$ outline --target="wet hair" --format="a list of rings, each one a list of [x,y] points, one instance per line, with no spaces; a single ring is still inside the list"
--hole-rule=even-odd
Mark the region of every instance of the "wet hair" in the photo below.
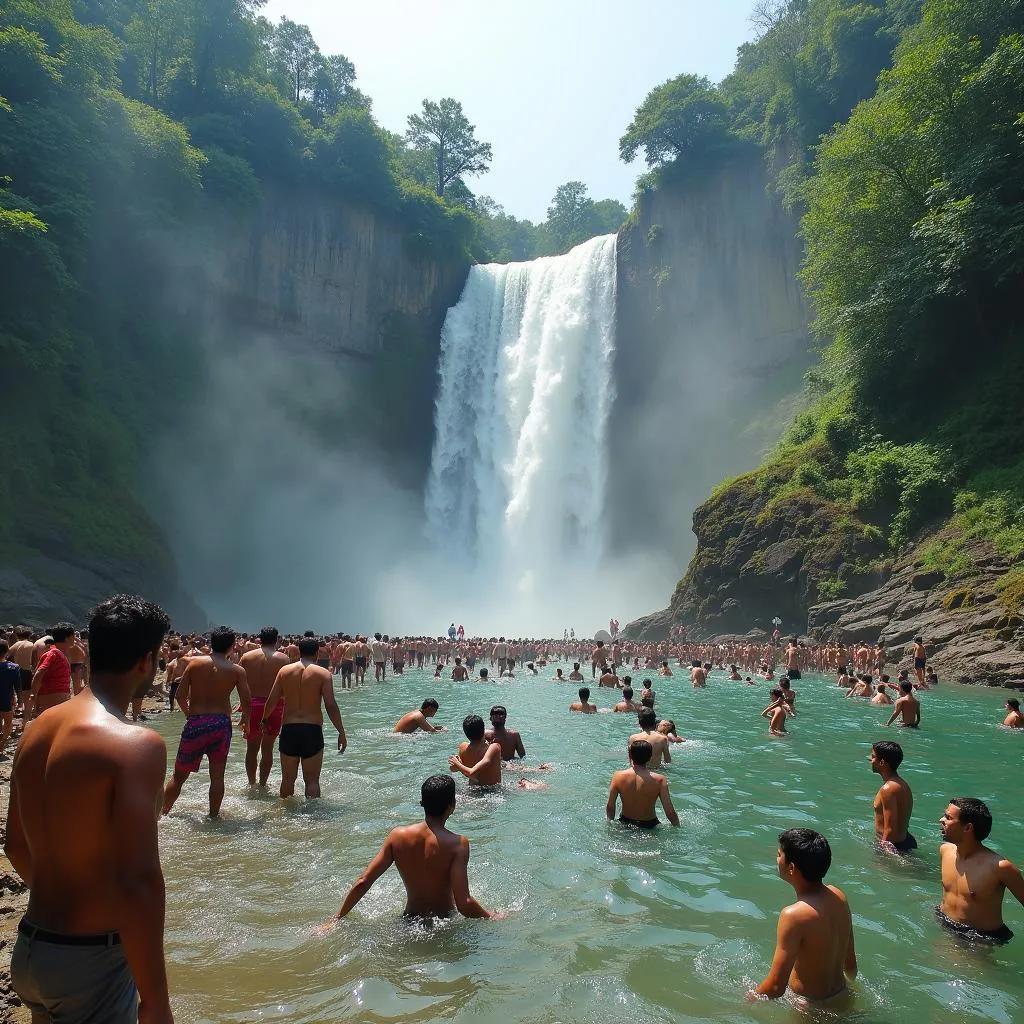
[[[803,828],[792,828],[780,834],[778,842],[785,861],[794,866],[809,883],[820,883],[830,868],[832,857],[830,846],[824,836],[814,830]]]
[[[491,716],[498,714],[507,716],[507,710],[504,706],[496,705],[491,708],[490,713]]]
[[[905,756],[899,743],[886,740],[877,742],[872,744],[872,749],[878,758],[886,762],[892,770],[897,771]]]
[[[483,738],[485,730],[484,722],[480,716],[475,714],[471,714],[466,716],[463,722],[463,731],[469,741],[477,741]]]
[[[622,680],[624,687],[630,687],[632,682],[631,676],[625,675]]]
[[[585,703],[589,700],[591,690],[587,687],[583,687],[578,690],[578,695],[581,701]]]
[[[780,680],[779,687],[781,690],[786,691],[790,690],[791,686],[789,677],[784,675]]]
[[[421,805],[428,816],[439,816],[455,802],[456,794],[455,780],[450,776],[434,775],[425,780],[421,787]]]
[[[625,686],[623,689],[623,696],[626,701],[631,701],[633,696],[633,689],[629,686]]]
[[[641,728],[646,729],[650,729],[655,727],[657,722],[657,718],[653,709],[645,706],[638,714],[638,722]]]
[[[315,637],[304,636],[299,639],[297,644],[300,656],[304,658],[311,658],[316,656],[320,646],[320,641]]]
[[[228,653],[236,642],[236,635],[233,629],[227,626],[220,626],[213,630],[210,635],[210,646],[213,653],[224,654]]]
[[[488,668],[481,668],[479,671],[480,678],[484,678],[484,679],[488,678]]]
[[[62,622],[55,625],[48,631],[48,635],[52,637],[55,643],[65,642],[73,637],[75,632],[75,627],[68,623]]]
[[[890,682],[890,676],[887,674],[882,674],[880,678],[881,678],[882,683],[887,684]]]
[[[783,691],[778,688],[773,688],[770,692],[770,696],[778,700],[783,697]]]
[[[579,671],[580,667],[580,662],[579,664],[578,662],[573,664],[573,670],[575,671]]]
[[[276,627],[272,626],[265,626],[260,630],[259,637],[262,646],[270,646],[275,645],[279,637],[279,633]]]
[[[1014,698],[1010,698],[1006,700],[1006,705],[1014,710],[1019,711],[1020,707],[1020,703],[1018,699]]]
[[[900,682],[899,687],[900,691],[904,693],[911,693],[913,689],[912,683],[908,680],[904,680]]]
[[[99,604],[90,611],[89,628],[89,665],[92,672],[118,674],[126,673],[148,654],[156,655],[170,626],[170,619],[160,607],[134,595],[117,595]]]
[[[982,842],[989,836],[992,826],[992,815],[986,804],[979,799],[970,797],[958,797],[950,800],[950,804],[959,809],[959,820],[964,827],[969,824],[973,826],[975,838]]]
[[[652,684],[650,679],[644,679],[642,684],[644,688],[649,689],[651,688]]]
[[[433,698],[428,698],[421,703],[421,710],[424,711],[431,707],[436,711],[439,707],[437,700]]]
[[[652,693],[648,693],[641,696],[641,703],[645,708],[653,710],[654,704],[654,698]]]
[[[634,740],[629,745],[628,751],[631,760],[634,764],[641,765],[646,765],[650,760],[653,754],[653,747],[647,740]]]

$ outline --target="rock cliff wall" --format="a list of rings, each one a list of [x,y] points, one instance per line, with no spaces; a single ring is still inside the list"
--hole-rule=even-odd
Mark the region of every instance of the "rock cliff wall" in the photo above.
[[[618,238],[617,397],[610,431],[612,538],[617,550],[656,544],[681,572],[695,547],[689,517],[713,486],[726,477],[754,467],[792,419],[808,364],[808,311],[796,278],[801,259],[797,217],[783,208],[758,152],[734,156],[718,170],[697,181],[666,185],[641,199],[638,210]]]

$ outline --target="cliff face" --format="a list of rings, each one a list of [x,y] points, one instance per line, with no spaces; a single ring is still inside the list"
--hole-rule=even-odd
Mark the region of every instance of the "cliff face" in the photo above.
[[[784,209],[769,183],[769,174],[758,153],[738,156],[701,181],[668,185],[644,197],[634,218],[619,236],[616,377],[617,398],[610,429],[612,534],[616,550],[655,543],[681,570],[695,547],[688,516],[722,478],[752,468],[791,421],[808,364],[808,312],[796,278],[801,259],[797,217]],[[637,494],[656,495],[638,503]]]

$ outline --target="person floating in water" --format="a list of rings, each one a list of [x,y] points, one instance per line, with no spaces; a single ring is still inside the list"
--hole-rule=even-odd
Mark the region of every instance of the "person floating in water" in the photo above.
[[[872,745],[869,757],[871,770],[882,778],[882,784],[873,802],[875,835],[882,847],[890,852],[907,853],[917,848],[917,840],[908,830],[913,808],[913,798],[910,786],[897,774],[904,757],[900,744],[889,741],[880,741]]]
[[[492,919],[504,916],[487,910],[471,895],[468,878],[469,840],[448,830],[445,826],[456,805],[455,782],[449,777],[437,775],[426,779],[421,788],[421,805],[424,811],[424,822],[392,829],[382,847],[349,891],[339,909],[320,931],[321,935],[333,929],[369,891],[378,878],[393,865],[397,867],[406,890],[405,917],[449,917],[456,909],[463,917]]]
[[[782,997],[788,989],[807,1000],[817,1002],[835,999],[847,991],[846,979],[856,977],[857,965],[850,907],[842,891],[822,882],[831,864],[831,850],[825,837],[810,829],[797,828],[785,831],[779,837],[777,864],[779,876],[794,888],[798,900],[780,912],[776,947],[768,977],[751,994],[774,999]]]
[[[1015,864],[983,845],[992,828],[992,815],[986,804],[977,798],[959,797],[951,800],[940,821],[942,840],[940,851],[943,903],[935,908],[936,918],[948,931],[980,942],[1003,944],[1013,938],[1013,933],[1003,922],[1001,906],[1006,889],[1024,906],[1024,879]]]
[[[609,820],[614,820],[618,801],[622,800],[622,811],[618,821],[642,828],[654,828],[660,823],[656,815],[656,804],[660,800],[666,816],[673,827],[679,827],[679,819],[672,803],[666,776],[651,771],[648,766],[653,753],[652,744],[645,739],[633,739],[629,745],[630,767],[614,773],[611,780],[606,807],[606,815]]]

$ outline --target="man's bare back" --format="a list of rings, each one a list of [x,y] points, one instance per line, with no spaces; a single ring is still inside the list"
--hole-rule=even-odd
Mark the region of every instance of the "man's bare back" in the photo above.
[[[657,769],[664,763],[671,763],[671,757],[668,738],[657,731],[656,727],[649,731],[642,731],[630,736],[627,742],[627,751],[630,744],[637,740],[644,740],[651,744],[653,752],[648,768]]]
[[[265,702],[280,671],[291,663],[289,657],[282,651],[266,647],[259,647],[243,654],[240,661],[240,666],[244,671],[251,697]]]
[[[232,710],[231,694],[237,687],[243,707],[243,722],[247,721],[250,701],[246,673],[240,666],[213,655],[202,655],[190,659],[183,674],[176,695],[179,704],[188,715],[230,715]]]

